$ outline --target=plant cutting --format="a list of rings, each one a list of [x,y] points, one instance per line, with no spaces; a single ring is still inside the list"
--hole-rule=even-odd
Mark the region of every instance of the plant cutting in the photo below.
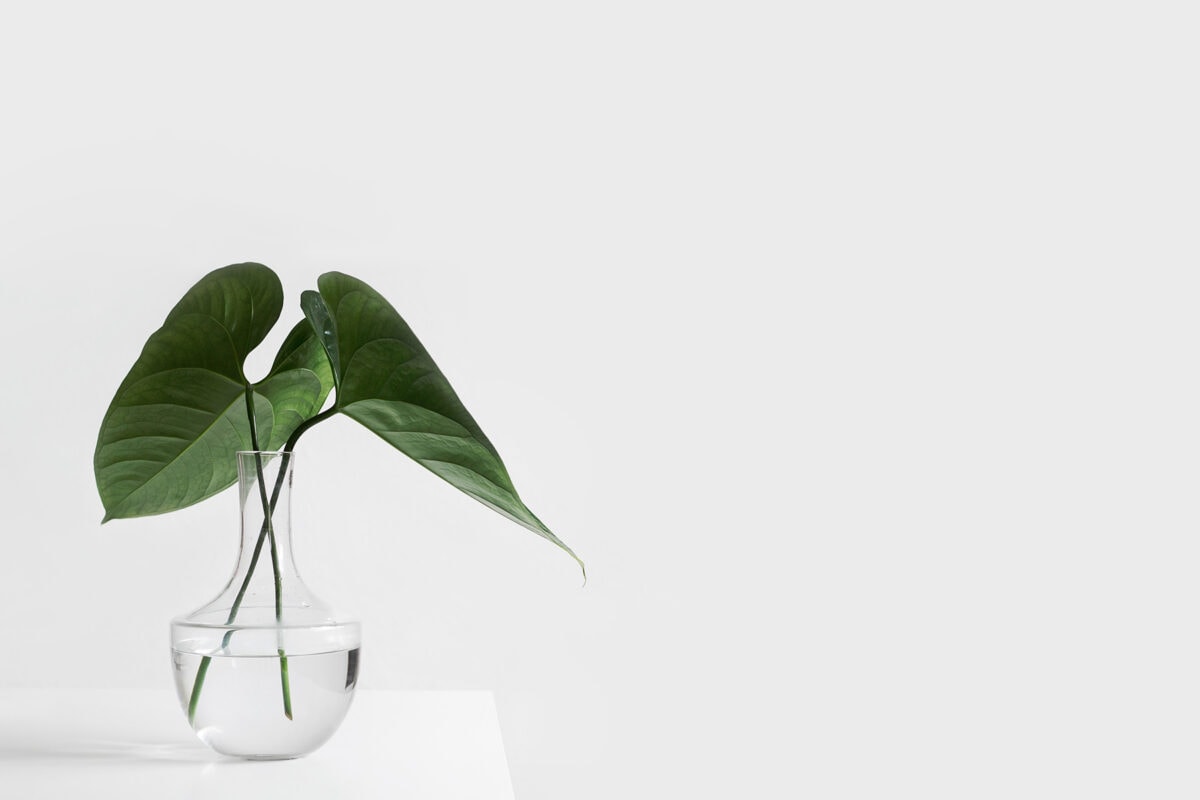
[[[284,340],[266,377],[252,382],[244,373],[245,358],[264,340],[282,313],[284,295],[279,276],[262,264],[240,263],[212,271],[189,289],[150,338],[114,396],[101,424],[94,457],[95,480],[105,509],[104,521],[169,513],[197,503],[239,483],[243,541],[233,579],[215,600],[172,623],[172,647],[177,688],[190,724],[199,737],[219,752],[251,758],[290,758],[322,745],[342,721],[356,685],[361,634],[358,622],[341,618],[305,586],[294,567],[290,536],[290,496],[297,441],[313,426],[339,413],[351,418],[451,485],[563,549],[583,567],[583,562],[522,502],[499,455],[426,350],[393,306],[365,282],[335,271],[320,276],[317,290],[301,293],[300,317]]]

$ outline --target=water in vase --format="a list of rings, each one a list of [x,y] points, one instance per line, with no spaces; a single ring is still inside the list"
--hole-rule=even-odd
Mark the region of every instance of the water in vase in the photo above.
[[[317,654],[289,655],[287,662],[292,718],[286,717],[283,699],[280,659],[276,656],[213,656],[208,664],[192,725],[199,738],[219,753],[247,758],[275,759],[296,757],[315,750],[333,734],[349,709],[357,680],[359,648]],[[203,656],[173,649],[175,687],[186,714]]]

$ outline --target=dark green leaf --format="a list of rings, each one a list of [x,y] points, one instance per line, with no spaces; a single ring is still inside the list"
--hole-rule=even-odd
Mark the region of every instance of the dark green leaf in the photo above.
[[[319,278],[320,295],[333,326],[314,326],[317,330],[330,330],[336,339],[335,355],[340,372],[337,408],[458,489],[562,548],[583,566],[583,562],[525,505],[518,495],[499,454],[472,417],[432,358],[395,309],[369,285],[346,274],[331,272]]]
[[[245,398],[247,383],[243,373],[244,358],[270,331],[282,306],[282,288],[274,272],[259,264],[236,264],[210,273],[189,290],[150,339],[118,390],[102,422],[94,458],[97,486],[106,511],[105,520],[163,513],[194,504],[226,488],[236,480],[235,452],[252,448]],[[278,447],[303,420],[318,411],[331,385],[330,369],[317,342],[302,322],[286,340],[271,375],[255,388],[253,406],[260,446]]]
[[[227,331],[240,365],[254,348],[261,343],[279,318],[284,299],[281,283],[273,271],[261,264],[243,263],[228,266],[211,272],[189,290],[168,315],[167,321],[186,314],[199,314],[211,317]]]
[[[305,290],[301,296],[301,306],[309,325],[309,330],[320,342],[324,349],[328,362],[332,366],[334,385],[340,389],[340,378],[341,372],[336,323],[319,293],[311,290]]]
[[[264,440],[260,435],[260,442],[266,449],[275,450],[282,448],[288,438],[300,424],[319,412],[334,385],[333,374],[323,348],[305,319],[297,323],[283,343],[268,377],[254,386],[255,392],[264,396],[271,403],[274,413],[274,424],[270,436]]]

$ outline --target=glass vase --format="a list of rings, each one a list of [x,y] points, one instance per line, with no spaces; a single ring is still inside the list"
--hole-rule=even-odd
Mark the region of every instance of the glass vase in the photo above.
[[[349,708],[357,683],[361,636],[360,623],[340,617],[306,587],[295,566],[291,537],[290,508],[294,455],[287,452],[239,452],[238,461],[241,516],[241,548],[232,579],[214,601],[171,622],[171,642],[175,683],[182,707],[196,735],[218,753],[250,759],[282,759],[299,757],[318,748],[335,732]]]

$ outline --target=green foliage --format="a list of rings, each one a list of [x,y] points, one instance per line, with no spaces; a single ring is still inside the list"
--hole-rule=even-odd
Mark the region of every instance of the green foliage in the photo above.
[[[522,502],[498,453],[472,417],[430,355],[400,315],[380,294],[361,280],[332,271],[318,278],[320,293],[306,292],[301,305],[335,368],[338,410],[458,489],[565,550],[583,567],[583,562]]]
[[[501,458],[408,325],[383,297],[362,281],[337,272],[325,273],[318,281],[319,292],[305,291],[300,302],[305,317],[290,331],[267,378],[253,384],[243,373],[246,356],[262,342],[279,317],[284,297],[278,277],[266,266],[245,262],[213,271],[189,290],[150,339],[117,392],[102,422],[94,459],[97,486],[106,511],[105,520],[165,513],[197,503],[236,482],[236,451],[254,449],[252,431],[261,449],[277,450],[316,421],[331,390],[336,388],[334,411],[347,415],[453,486],[555,544],[584,564],[520,499]]]
[[[105,520],[160,514],[186,507],[222,491],[237,480],[235,451],[253,449],[245,395],[251,391],[259,446],[280,447],[300,423],[319,412],[332,386],[331,370],[309,326],[303,321],[292,330],[267,378],[252,385],[242,372],[246,356],[261,342],[279,317],[284,295],[278,277],[265,266],[246,262],[211,271],[186,293],[148,342],[118,390],[102,422],[94,457],[97,486],[106,511]]]

